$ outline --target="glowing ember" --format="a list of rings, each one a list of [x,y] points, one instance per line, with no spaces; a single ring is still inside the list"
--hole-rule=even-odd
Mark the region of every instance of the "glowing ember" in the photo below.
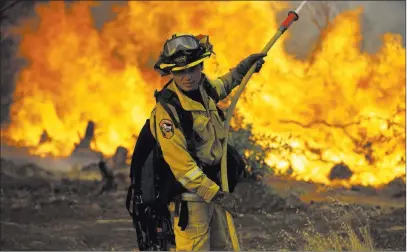
[[[90,119],[95,123],[95,141],[91,147],[111,156],[119,145],[132,149],[135,139],[133,135],[138,133],[154,105],[153,91],[165,82],[151,69],[165,39],[177,32],[209,34],[216,53],[205,65],[205,71],[211,78],[224,73],[249,54],[260,51],[279,26],[275,14],[287,7],[285,2],[140,2],[132,1],[124,8],[116,9],[117,17],[98,31],[95,27],[89,10],[90,2],[76,2],[66,9],[63,2],[56,1],[37,7],[38,19],[29,21],[17,30],[22,36],[20,52],[29,63],[19,74],[15,92],[16,100],[12,108],[12,125],[2,132],[10,144],[30,147],[34,155],[69,156]],[[385,34],[381,51],[373,55],[362,53],[359,47],[361,36],[359,20],[360,10],[341,13],[322,34],[321,42],[308,61],[297,60],[284,51],[284,41],[289,35],[290,30],[272,48],[261,73],[253,76],[244,94],[247,99],[241,99],[236,107],[246,122],[253,125],[253,132],[260,144],[277,148],[282,151],[270,152],[266,162],[280,174],[291,170],[293,178],[329,184],[341,183],[346,185],[357,184],[379,186],[405,174],[405,52],[399,35]],[[328,177],[332,167],[339,163],[347,164],[353,174],[348,182],[330,181]],[[38,145],[42,135],[46,135],[49,139]],[[267,140],[276,136],[280,138],[279,142]]]

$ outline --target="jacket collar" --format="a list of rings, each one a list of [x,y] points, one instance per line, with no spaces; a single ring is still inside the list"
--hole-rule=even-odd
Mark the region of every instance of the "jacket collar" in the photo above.
[[[199,86],[203,101],[208,105],[209,112],[210,111],[215,111],[217,110],[215,102],[211,99],[210,98],[204,87],[203,83]],[[207,79],[203,80],[209,82],[209,80]],[[210,83],[206,83],[209,84],[210,86]]]
[[[198,102],[193,100],[184,94],[178,87],[175,83],[175,81],[171,81],[173,82],[167,88],[175,92],[179,99],[182,106],[184,110],[191,111],[201,111],[205,112],[206,110],[202,104]],[[201,94],[203,93],[202,86],[203,81],[205,80],[205,76],[203,76],[200,82],[199,87]],[[206,103],[207,99],[206,97],[202,97],[204,102]]]

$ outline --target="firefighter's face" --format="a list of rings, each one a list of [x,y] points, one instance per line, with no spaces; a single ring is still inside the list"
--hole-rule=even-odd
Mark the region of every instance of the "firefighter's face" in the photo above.
[[[185,91],[192,91],[198,89],[200,81],[201,80],[203,67],[201,63],[199,65],[189,68],[178,71],[174,71],[172,72],[173,78],[178,87]]]

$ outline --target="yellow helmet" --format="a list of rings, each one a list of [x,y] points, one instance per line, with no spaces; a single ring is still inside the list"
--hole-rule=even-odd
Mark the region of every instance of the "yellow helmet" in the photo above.
[[[188,34],[174,34],[170,39],[166,41],[163,47],[163,50],[160,55],[159,59],[153,68],[157,71],[163,76],[168,75],[172,71],[177,71],[195,66],[201,63],[213,53],[212,48],[214,47],[209,42],[209,37],[206,35],[201,35],[195,36]]]

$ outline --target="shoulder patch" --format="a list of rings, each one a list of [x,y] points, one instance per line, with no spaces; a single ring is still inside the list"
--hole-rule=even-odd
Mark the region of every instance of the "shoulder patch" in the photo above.
[[[172,121],[168,119],[163,119],[159,124],[160,129],[162,133],[163,137],[169,139],[173,137],[174,133],[174,126]]]

